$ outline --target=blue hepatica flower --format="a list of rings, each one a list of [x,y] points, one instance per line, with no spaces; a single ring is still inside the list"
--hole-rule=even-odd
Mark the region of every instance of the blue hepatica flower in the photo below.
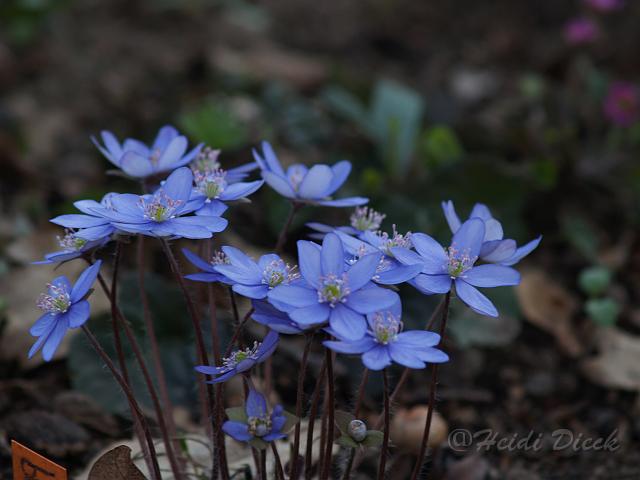
[[[34,264],[49,264],[68,261],[82,256],[95,249],[102,247],[109,241],[109,237],[89,241],[77,235],[77,233],[68,229],[63,237],[57,237],[61,250],[54,252],[45,254],[44,260],[32,262]]]
[[[228,264],[230,259],[221,251],[216,251],[209,262],[206,261],[186,248],[182,250],[184,255],[193,265],[201,270],[201,272],[185,275],[185,278],[195,281],[210,283],[220,282],[231,285],[235,283],[217,271],[215,267],[221,264]]]
[[[266,301],[260,300],[252,300],[252,306],[254,311],[251,317],[256,322],[269,327],[269,328],[282,334],[298,334],[304,331],[297,323],[293,321],[287,313],[276,308]]]
[[[219,264],[214,267],[215,270],[233,282],[233,290],[242,295],[254,299],[262,299],[266,297],[269,291],[280,285],[289,285],[300,277],[293,267],[287,264],[276,254],[265,254],[256,262],[237,248],[229,246],[223,246],[222,251],[229,262]]]
[[[68,329],[78,328],[88,320],[90,313],[90,303],[85,299],[99,272],[102,261],[98,261],[84,270],[72,287],[68,279],[64,276],[56,277],[48,286],[48,292],[41,295],[37,303],[38,307],[45,312],[35,323],[30,330],[31,335],[38,338],[30,350],[28,356],[33,357],[41,348],[44,361],[50,361],[62,340]]]
[[[198,239],[211,237],[212,233],[216,233],[225,229],[227,225],[227,220],[218,216],[203,215],[195,216],[185,216],[195,211],[204,204],[204,199],[191,201],[190,196],[192,188],[193,176],[191,170],[185,166],[174,171],[156,192],[147,195],[123,194],[114,196],[110,199],[112,208],[97,208],[89,209],[95,214],[109,219],[112,225],[120,230],[131,233],[160,237],[180,237]]]
[[[197,211],[197,214],[209,214],[220,215],[227,208],[224,202],[229,202],[243,199],[252,194],[263,185],[264,181],[243,182],[241,181],[249,172],[258,166],[254,163],[228,170],[223,170],[217,159],[219,151],[203,149],[191,166],[194,176],[195,186],[191,195],[192,200],[203,199],[205,204]]]
[[[325,206],[340,207],[356,206],[366,204],[369,199],[361,197],[352,197],[334,200],[330,198],[345,182],[351,170],[351,163],[347,161],[340,161],[331,167],[323,164],[317,164],[309,168],[302,164],[291,165],[285,172],[269,143],[263,141],[262,146],[263,153],[261,156],[255,149],[252,154],[261,170],[264,179],[272,188],[285,197],[295,202],[304,203],[311,203]]]
[[[535,239],[518,248],[514,239],[503,239],[503,228],[499,221],[492,217],[490,210],[485,204],[477,203],[473,208],[469,218],[480,218],[485,224],[485,235],[479,256],[483,260],[490,263],[495,263],[508,266],[514,265],[536,248],[537,248],[543,236],[539,236]],[[442,202],[444,214],[452,233],[456,233],[461,226],[461,222],[456,212],[452,201]]]
[[[306,327],[322,325],[328,321],[331,329],[344,339],[357,340],[363,337],[366,331],[366,314],[390,307],[400,298],[395,292],[377,286],[371,282],[382,257],[381,252],[365,255],[351,265],[346,263],[344,249],[342,243],[336,234],[330,233],[325,236],[322,247],[310,241],[298,241],[298,250],[300,271],[304,281],[294,285],[280,285],[269,292],[268,299],[277,309],[284,305],[288,314],[300,327]]]
[[[379,230],[382,223],[386,215],[378,212],[369,207],[357,207],[350,217],[350,225],[346,226],[333,227],[325,224],[313,222],[305,224],[316,232],[308,236],[315,239],[322,239],[326,233],[335,231],[342,232],[346,234],[358,237],[363,233],[367,231],[375,232]]]
[[[364,256],[376,252],[383,253],[376,269],[376,273],[372,279],[377,283],[385,285],[395,285],[412,279],[421,272],[421,265],[404,265],[396,260],[392,252],[392,248],[397,247],[412,248],[411,233],[399,234],[394,227],[391,235],[385,232],[364,231],[357,239],[341,232],[335,232],[340,238],[347,254],[347,261],[352,263]]]
[[[110,131],[101,131],[102,145],[93,137],[92,140],[101,153],[113,164],[124,171],[129,176],[137,178],[144,178],[184,166],[194,159],[204,145],[200,144],[187,153],[188,142],[185,136],[180,135],[173,126],[164,126],[159,131],[152,145],[147,145],[138,140],[129,138],[120,143]]]
[[[215,378],[207,383],[218,383],[226,381],[236,375],[249,370],[255,365],[261,363],[271,356],[277,347],[279,339],[279,333],[270,330],[261,343],[255,342],[252,347],[232,352],[230,356],[223,359],[223,363],[220,367],[210,366],[196,366],[195,370],[203,374],[214,376]]]
[[[251,442],[254,440],[261,440],[265,442],[269,442],[287,437],[283,432],[287,420],[282,405],[276,405],[271,413],[268,412],[267,404],[264,396],[252,389],[249,391],[244,411],[237,412],[237,409],[228,409],[227,412],[234,411],[233,419],[227,421],[222,425],[222,430],[236,440],[242,442]]]
[[[404,248],[396,247],[391,249],[396,259],[407,264],[422,264],[422,272],[410,282],[424,294],[441,294],[449,292],[454,284],[457,296],[477,313],[490,316],[497,316],[498,312],[490,300],[474,287],[488,287],[511,286],[519,284],[520,276],[517,271],[507,266],[490,264],[475,266],[485,237],[485,223],[480,218],[471,218],[462,224],[453,237],[451,246],[446,249],[430,236],[423,234],[412,234],[412,241],[417,253]]]
[[[93,200],[83,200],[74,202],[74,206],[83,214],[68,214],[59,216],[49,220],[53,223],[64,227],[68,229],[79,229],[73,233],[75,237],[91,241],[99,240],[110,237],[117,229],[112,225],[109,219],[95,213],[94,210],[113,210],[111,199],[119,194],[111,192],[105,195],[99,203]]]
[[[427,363],[442,363],[449,360],[448,355],[436,348],[440,341],[440,335],[427,331],[402,331],[401,312],[400,301],[389,309],[372,313],[367,315],[368,327],[367,333],[362,339],[355,341],[328,341],[322,342],[325,346],[337,352],[347,354],[361,354],[364,365],[371,370],[382,370],[394,362],[409,368],[420,369],[425,367]]]

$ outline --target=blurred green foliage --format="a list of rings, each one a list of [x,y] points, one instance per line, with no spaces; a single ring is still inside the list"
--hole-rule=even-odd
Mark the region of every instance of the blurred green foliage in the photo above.
[[[56,10],[71,4],[72,0],[2,0],[0,3],[0,26],[7,35],[10,41],[19,46],[25,45],[32,41],[38,34],[48,16]]]
[[[211,99],[198,106],[185,112],[180,118],[179,123],[186,133],[193,138],[217,149],[234,149],[246,144],[248,137],[248,133],[244,123],[239,120],[228,107],[223,102],[213,99]]]

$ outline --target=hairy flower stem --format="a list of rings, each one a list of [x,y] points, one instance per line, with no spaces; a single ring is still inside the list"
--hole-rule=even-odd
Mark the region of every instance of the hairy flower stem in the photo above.
[[[114,364],[97,339],[85,323],[81,328],[96,351],[105,363],[117,382],[120,386],[128,401],[132,408],[132,413],[137,416],[143,429],[150,456],[149,462],[151,465],[150,473],[153,480],[162,480],[160,469],[158,464],[156,451],[152,436],[151,436],[148,424],[138,404],[132,391]]]
[[[271,447],[275,462],[275,471],[277,480],[285,480],[284,470],[282,464],[276,444],[276,442],[271,442]]]
[[[431,365],[432,372],[430,386],[428,409],[422,440],[418,456],[411,475],[411,480],[416,480],[421,471],[427,447],[430,434],[430,430],[435,402],[437,385],[438,365],[439,364],[435,363]],[[440,327],[440,335],[441,337],[439,345],[443,344],[446,331],[446,325],[448,317],[451,296],[451,292],[448,292],[445,297],[442,314],[442,321]]]
[[[305,480],[310,480],[312,475],[313,447],[313,437],[315,422],[317,415],[322,384],[325,378],[326,368],[326,356],[323,361],[321,369],[318,375],[312,396],[311,405],[309,415],[307,436],[305,458],[305,464],[304,468]]]
[[[209,362],[198,312],[189,292],[179,265],[168,243],[164,238],[160,238],[160,242],[185,299],[194,330],[196,342],[197,361],[202,365],[208,365]],[[211,384],[206,384],[202,377],[198,383],[205,392],[204,411],[207,419],[208,431],[211,440],[211,444],[215,446],[215,434],[211,425],[215,408],[213,389]],[[215,457],[211,460],[215,461]]]
[[[324,464],[321,475],[321,480],[326,480],[330,477],[334,435],[334,425],[335,401],[333,365],[333,353],[330,349],[326,349],[327,369],[327,380],[328,402],[327,422],[326,445],[324,455]]]
[[[383,381],[384,411],[384,427],[383,440],[380,457],[378,472],[378,480],[384,480],[388,450],[390,430],[390,413],[389,390],[387,370],[383,368]]]
[[[365,367],[363,370],[360,384],[359,384],[354,411],[354,416],[357,420],[359,418],[360,412],[364,397],[365,390],[368,379],[369,373],[369,369]]]
[[[239,339],[241,335],[241,332],[244,326],[255,310],[256,309],[252,308],[245,314],[242,321],[238,323],[235,329],[231,339],[223,356],[228,358],[232,351],[235,344],[237,343],[239,348],[242,348]]]
[[[144,235],[138,235],[137,248],[137,275],[138,287],[141,303],[145,328],[151,347],[151,357],[157,381],[162,407],[157,410],[157,415],[160,422],[160,417],[165,417],[164,422],[166,427],[168,438],[176,439],[177,435],[177,431],[173,416],[174,408],[170,397],[160,351],[145,285],[145,258]],[[167,449],[173,452],[169,454],[170,458],[175,454],[181,451],[179,440],[173,440],[173,447],[166,446]],[[178,453],[177,454],[177,459],[180,466],[180,471],[184,469],[185,465],[184,461]]]
[[[266,457],[266,449],[261,449],[259,453],[260,459],[260,479],[263,480],[267,480],[267,476]]]
[[[290,461],[289,477],[293,479],[298,478],[299,463],[298,459],[300,443],[300,436],[302,409],[302,406],[304,398],[304,383],[306,374],[308,357],[313,339],[313,333],[305,333],[305,344],[299,368],[296,401],[296,412],[295,414],[299,421],[295,424],[294,435],[294,439],[293,448]]]
[[[245,323],[240,321],[239,309],[238,306],[235,293],[231,287],[228,288],[234,319],[234,322],[236,327],[236,331],[234,333],[234,341],[238,340],[238,345],[240,348],[244,348],[245,344],[240,327]]]
[[[185,478],[182,473],[185,465],[178,460],[174,447],[178,441],[174,436],[174,442],[172,442],[165,422],[164,413],[139,344],[127,321],[122,312],[117,305],[115,297],[113,294],[114,289],[113,284],[110,291],[101,274],[98,274],[98,280],[104,292],[111,300],[112,316],[122,325],[139,367],[143,375],[147,389],[153,404],[157,419],[159,429],[161,433],[174,478],[179,479]],[[123,378],[131,389],[129,384],[123,373]],[[117,273],[114,269],[114,280]]]
[[[290,210],[287,218],[284,225],[279,234],[275,249],[275,254],[281,254],[287,239],[288,232],[294,218],[297,212],[305,205],[297,202],[292,202]]]

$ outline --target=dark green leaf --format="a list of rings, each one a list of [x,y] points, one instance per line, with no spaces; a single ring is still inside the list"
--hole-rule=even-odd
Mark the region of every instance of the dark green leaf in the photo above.
[[[346,448],[356,448],[358,447],[358,443],[350,437],[347,435],[341,435],[336,441],[337,444]]]
[[[363,445],[369,447],[375,447],[379,446],[383,443],[383,439],[384,435],[383,432],[374,430],[369,430],[366,437],[361,443]]]
[[[343,434],[348,434],[348,429],[349,423],[356,418],[350,413],[345,411],[340,410],[336,410],[334,416],[336,425],[340,430]]]

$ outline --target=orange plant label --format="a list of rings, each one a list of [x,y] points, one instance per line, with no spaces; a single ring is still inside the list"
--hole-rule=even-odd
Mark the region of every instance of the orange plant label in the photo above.
[[[67,480],[67,470],[12,439],[12,454],[13,480]]]

